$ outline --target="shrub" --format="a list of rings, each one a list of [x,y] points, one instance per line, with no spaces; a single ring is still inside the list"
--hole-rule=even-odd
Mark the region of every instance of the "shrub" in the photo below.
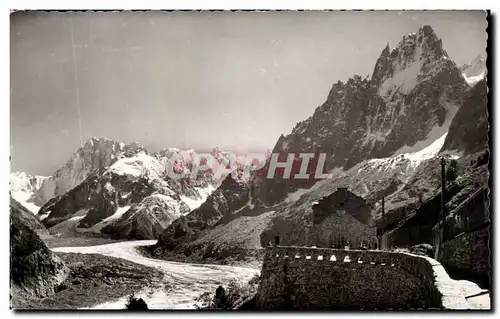
[[[222,286],[217,287],[215,294],[213,294],[206,292],[199,296],[197,300],[201,305],[196,305],[197,309],[210,310],[228,310],[236,308],[244,303],[253,297],[257,291],[258,284],[260,281],[260,276],[257,274],[251,278],[247,284],[241,284],[234,280],[230,281],[226,288]]]
[[[417,254],[415,255],[420,255],[429,257],[434,258],[434,249],[432,245],[424,243],[416,245],[415,245],[410,248],[410,253]]]
[[[128,301],[126,307],[127,310],[148,310],[148,307],[146,303],[142,298],[138,298],[133,294],[128,297]]]

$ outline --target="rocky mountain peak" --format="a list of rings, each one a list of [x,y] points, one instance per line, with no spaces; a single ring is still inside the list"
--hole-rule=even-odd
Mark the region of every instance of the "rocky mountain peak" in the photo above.
[[[401,41],[389,52],[389,45],[385,47],[377,61],[373,72],[371,81],[374,87],[379,89],[379,94],[383,96],[390,93],[395,86],[400,86],[400,93],[408,94],[415,86],[419,79],[419,76],[424,77],[436,68],[436,64],[440,64],[448,60],[448,54],[443,48],[442,41],[437,36],[433,29],[429,25],[425,25],[419,29],[417,33],[411,33],[404,35]],[[405,85],[401,86],[404,79]]]
[[[29,200],[39,207],[46,203],[50,199],[57,196],[62,195],[82,182],[89,176],[110,166],[121,158],[128,158],[140,153],[148,154],[144,147],[135,142],[128,144],[104,137],[91,137],[79,148],[73,153],[66,163],[51,176],[43,180],[43,182],[37,190],[33,190],[34,194]]]
[[[272,153],[280,153],[279,161],[284,161],[289,153],[321,153],[326,154],[325,170],[343,169],[347,170],[365,159],[387,157],[400,152],[418,151],[426,147],[447,132],[450,122],[463,100],[467,85],[458,68],[443,48],[442,42],[430,26],[425,25],[416,32],[405,35],[395,48],[391,50],[387,44],[377,59],[371,79],[355,75],[344,82],[340,81],[334,82],[325,102],[316,109],[311,117],[298,123],[289,135],[279,137]],[[276,203],[307,183],[299,185],[294,180],[263,180],[260,187],[264,201],[268,206]]]

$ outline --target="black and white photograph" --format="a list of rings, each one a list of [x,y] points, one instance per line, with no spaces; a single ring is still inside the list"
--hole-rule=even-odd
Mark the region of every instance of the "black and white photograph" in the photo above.
[[[493,277],[491,169],[490,58],[487,53],[489,10],[442,10],[176,11],[18,10],[10,12],[10,114],[10,181],[10,309],[16,312],[26,310],[73,310],[308,311],[492,311]]]

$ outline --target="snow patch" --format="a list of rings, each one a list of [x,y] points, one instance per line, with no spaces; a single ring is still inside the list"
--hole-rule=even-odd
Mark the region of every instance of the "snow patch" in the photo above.
[[[447,132],[440,137],[432,143],[432,144],[421,150],[413,153],[409,153],[403,154],[404,158],[408,158],[412,162],[420,164],[422,161],[436,157],[440,150],[444,144],[447,134]]]
[[[114,190],[114,189],[110,182],[107,182],[104,187],[108,192],[113,192]]]
[[[193,199],[184,195],[180,195],[181,200],[189,207],[190,211],[192,211],[198,208],[202,205],[204,201],[201,198]]]
[[[128,176],[132,178],[138,178],[143,175],[147,175],[153,179],[161,179],[163,167],[156,159],[144,153],[140,153],[130,158],[123,158],[114,163],[109,169],[108,172],[114,173],[118,175],[124,175]]]
[[[184,195],[180,195],[181,200],[189,207],[190,211],[192,211],[200,207],[213,192],[215,189],[213,185],[209,184],[205,187],[194,187],[198,194],[197,198],[195,199],[192,198]]]
[[[98,223],[87,229],[82,228],[78,228],[79,233],[80,232],[87,232],[100,233],[102,228],[108,225],[117,220],[130,209],[131,206],[124,206],[122,207],[118,207],[115,213],[112,215],[103,220]]]
[[[445,120],[442,126],[437,126],[439,125],[434,126],[428,134],[425,140],[420,141],[411,146],[405,145],[393,154],[396,155],[407,153],[412,153],[417,152],[426,148],[432,145],[435,141],[439,139],[445,134],[447,134],[451,122],[458,110],[458,107],[451,103],[447,102],[445,103],[447,112]]]
[[[473,86],[480,81],[484,79],[486,75],[486,71],[483,71],[482,73],[476,76],[472,76],[468,77],[465,73],[462,74],[467,83],[471,86]]]
[[[381,85],[379,89],[379,95],[384,96],[388,95],[389,91],[394,89],[399,88],[399,92],[403,94],[409,94],[418,83],[418,77],[420,74],[421,66],[420,62],[415,61],[408,67],[402,70],[398,64],[395,70],[393,76],[385,80]],[[416,57],[419,57],[418,51],[417,53]]]

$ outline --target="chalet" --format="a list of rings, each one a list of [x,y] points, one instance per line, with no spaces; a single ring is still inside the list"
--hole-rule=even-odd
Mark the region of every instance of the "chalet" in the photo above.
[[[367,203],[363,198],[353,193],[346,188],[338,188],[337,191],[321,199],[317,202],[313,204],[313,211],[312,220],[309,226],[307,240],[309,246],[343,248],[347,243],[352,250],[362,246],[368,248],[375,248],[377,244],[377,232],[372,220],[371,215],[373,207]]]

